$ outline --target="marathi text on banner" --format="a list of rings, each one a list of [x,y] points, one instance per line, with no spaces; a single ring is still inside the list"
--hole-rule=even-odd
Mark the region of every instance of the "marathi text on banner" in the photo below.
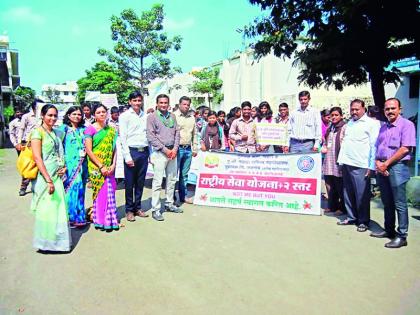
[[[320,204],[321,158],[319,153],[299,154],[248,154],[213,152],[204,152],[199,161],[197,186],[194,203],[200,205],[235,208],[320,215],[321,211]]]
[[[256,123],[256,131],[257,143],[261,145],[274,145],[287,146],[289,145],[288,140],[288,132],[287,125],[283,124],[271,123]]]

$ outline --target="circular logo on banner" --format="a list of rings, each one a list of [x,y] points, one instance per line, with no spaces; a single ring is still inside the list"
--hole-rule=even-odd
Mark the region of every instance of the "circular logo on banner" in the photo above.
[[[212,154],[208,154],[205,158],[205,167],[209,168],[213,168],[218,167],[219,163],[219,159],[217,155]]]
[[[300,170],[304,172],[308,172],[312,170],[314,166],[314,160],[312,157],[308,156],[303,156],[298,160],[297,165]]]

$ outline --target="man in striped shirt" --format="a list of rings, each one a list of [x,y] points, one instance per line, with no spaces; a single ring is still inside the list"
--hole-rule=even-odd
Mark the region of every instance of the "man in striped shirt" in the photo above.
[[[290,116],[289,121],[289,125],[290,147],[285,149],[292,153],[301,153],[318,152],[319,144],[321,140],[321,119],[319,111],[309,106],[310,94],[308,91],[301,91],[298,96],[299,97],[300,107],[295,110]]]

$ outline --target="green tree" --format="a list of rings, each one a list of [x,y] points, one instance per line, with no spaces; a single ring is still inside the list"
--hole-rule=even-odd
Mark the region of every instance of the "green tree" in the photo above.
[[[28,87],[21,86],[17,87],[13,93],[13,97],[17,106],[23,110],[25,110],[29,108],[31,103],[35,100],[35,90],[29,87]]]
[[[3,116],[4,114],[5,120],[6,122],[10,122],[10,118],[14,115],[15,112],[13,107],[11,105],[7,105],[9,106],[4,107],[3,112]]]
[[[392,62],[406,57],[419,56],[420,50],[419,42],[420,36],[416,22],[420,20],[420,12],[416,10],[418,0],[393,1],[363,0],[248,0],[253,4],[258,4],[265,13],[244,29],[247,36],[255,40],[253,47],[258,57],[268,54],[272,51],[277,56],[295,57],[295,63],[301,66],[299,80],[314,88],[324,85],[339,90],[348,85],[359,85],[370,82],[375,105],[383,107],[385,99],[384,83],[397,83],[399,79],[399,70],[392,66]]]
[[[219,78],[220,68],[204,68],[203,70],[191,72],[193,76],[198,79],[192,83],[189,87],[189,91],[190,91],[196,94],[206,94],[208,99],[209,107],[210,109],[212,104],[220,104],[224,97],[220,90],[223,85],[223,81]]]
[[[50,102],[53,104],[59,104],[64,102],[60,96],[60,91],[57,90],[50,87],[49,86],[47,90],[43,92],[44,96],[48,98],[49,102]]]
[[[82,102],[85,99],[86,91],[98,91],[102,93],[113,93],[117,94],[118,102],[125,105],[128,101],[128,95],[132,92],[137,89],[137,88],[122,71],[113,66],[103,62],[96,63],[91,69],[86,71],[86,76],[77,81],[78,87],[78,100]]]
[[[119,16],[112,15],[111,20],[111,25],[112,39],[115,43],[113,48],[113,52],[102,48],[98,50],[99,55],[107,57],[108,61],[115,65],[130,78],[136,80],[140,83],[141,90],[145,93],[145,87],[152,80],[159,77],[164,78],[173,76],[176,72],[180,72],[179,68],[171,68],[171,60],[164,56],[173,48],[177,51],[181,48],[182,37],[178,36],[170,38],[163,31],[163,27],[164,13],[162,4],[156,4],[148,11],[144,11],[139,18],[133,9],[129,9],[123,10]]]

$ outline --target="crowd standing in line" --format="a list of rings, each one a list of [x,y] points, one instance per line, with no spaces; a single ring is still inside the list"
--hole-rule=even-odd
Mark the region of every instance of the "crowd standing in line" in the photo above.
[[[37,178],[33,182],[33,195],[31,207],[35,214],[34,248],[44,251],[68,251],[72,248],[69,227],[85,226],[90,219],[97,229],[108,231],[119,229],[115,196],[116,184],[115,175],[117,150],[122,158],[125,189],[125,207],[127,222],[135,221],[135,217],[149,217],[141,204],[148,163],[152,163],[154,175],[152,182],[152,217],[158,221],[164,221],[163,211],[182,213],[181,204],[194,202],[188,195],[187,182],[192,160],[200,151],[217,150],[244,153],[302,153],[319,152],[323,154],[322,171],[328,191],[328,206],[324,213],[345,214],[346,218],[337,222],[338,225],[356,225],[358,232],[368,231],[370,220],[370,177],[376,172],[384,209],[385,226],[383,231],[370,233],[372,237],[392,239],[384,245],[389,248],[398,248],[407,245],[408,225],[408,212],[405,189],[409,176],[408,162],[416,141],[414,124],[401,116],[401,102],[395,98],[388,99],[385,104],[386,123],[378,120],[378,107],[366,107],[362,100],[356,99],[350,103],[350,119],[346,124],[342,109],[336,106],[320,112],[309,105],[311,99],[309,91],[301,91],[298,96],[300,106],[289,115],[288,103],[280,103],[275,118],[268,102],[261,102],[257,108],[247,101],[231,109],[227,116],[224,111],[215,112],[204,106],[198,111],[191,110],[191,99],[186,96],[181,97],[173,112],[169,112],[170,98],[164,94],[157,96],[155,109],[143,111],[143,95],[139,92],[130,93],[128,107],[106,109],[102,104],[70,107],[64,116],[62,125],[55,129],[58,113],[55,106],[48,104],[41,107],[41,125],[36,120],[36,102],[26,115],[16,110],[16,117],[10,124],[10,138],[18,153],[26,145],[32,145],[34,159],[39,170]],[[282,124],[287,130],[285,146],[270,146],[257,144],[256,127],[258,123]],[[87,181],[92,188],[93,198],[92,213],[87,213],[84,199]],[[164,174],[166,177],[166,200],[162,207],[160,196]],[[19,195],[24,195],[30,180],[22,178]],[[176,200],[175,188],[178,180],[178,204]],[[396,217],[399,225],[395,231]]]

